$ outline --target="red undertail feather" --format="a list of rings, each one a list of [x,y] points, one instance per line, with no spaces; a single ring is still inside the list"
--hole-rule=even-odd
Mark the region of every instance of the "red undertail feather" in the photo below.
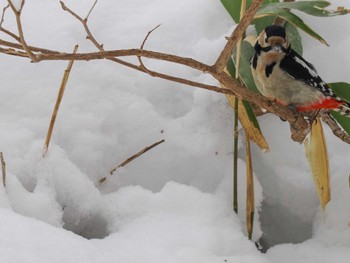
[[[339,101],[333,98],[327,98],[322,101],[323,102],[318,102],[313,104],[302,106],[297,107],[297,110],[300,111],[308,111],[322,109],[337,109],[341,107],[343,105],[347,103],[340,101]]]

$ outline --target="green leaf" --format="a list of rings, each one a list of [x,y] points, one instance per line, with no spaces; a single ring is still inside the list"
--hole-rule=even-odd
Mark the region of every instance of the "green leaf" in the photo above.
[[[228,12],[231,16],[233,20],[237,23],[239,23],[240,19],[240,12],[242,0],[221,0],[221,2],[224,6]],[[251,3],[251,0],[247,0],[247,5],[248,7]]]
[[[251,90],[257,92],[259,92],[255,84],[255,82],[253,78],[250,65],[250,61],[254,54],[254,50],[252,46],[247,42],[246,41],[242,41],[241,52],[240,64],[239,73],[240,78],[246,87]],[[232,57],[229,61],[227,68],[230,74],[234,77],[235,75],[235,67],[236,57],[236,53],[234,50]]]
[[[258,36],[267,26],[268,26],[274,23],[274,21],[276,18],[276,16],[267,16],[263,17],[254,19],[253,24],[255,26],[255,30],[256,30]]]
[[[300,36],[299,32],[296,27],[291,24],[287,22],[285,25],[286,32],[290,43],[291,43],[291,47],[299,54],[302,55],[303,53],[303,49],[301,36]]]
[[[344,130],[349,136],[350,134],[350,118],[344,116],[337,112],[333,111],[331,113],[332,116]]]
[[[341,82],[337,82],[335,83],[328,83],[328,85],[338,96],[347,101],[350,102],[350,85],[349,83]]]
[[[239,23],[240,19],[240,12],[242,1],[243,0],[221,0],[221,2],[224,6],[233,19],[236,23]],[[274,3],[278,2],[278,0],[264,0],[263,4],[267,4]],[[247,8],[250,6],[252,1],[251,0],[247,0],[246,3]]]
[[[261,131],[260,126],[257,119],[255,114],[250,103],[246,101],[243,100],[242,102],[244,107],[245,108],[247,113],[250,120],[253,124],[255,128],[256,128],[260,131]]]
[[[295,26],[299,28],[324,44],[328,45],[328,43],[319,35],[307,25],[304,23],[302,19],[297,16],[286,9],[277,9],[268,13],[261,13],[259,9],[258,14],[259,12],[258,16],[276,16],[276,15],[282,18],[290,23]]]
[[[348,83],[342,82],[339,82],[335,83],[330,83],[328,84],[329,86],[338,96],[347,101],[350,102],[350,84]],[[331,113],[332,116],[338,123],[344,129],[349,136],[350,134],[350,118],[344,116],[337,112],[333,111]]]
[[[331,4],[327,1],[299,1],[297,2],[285,2],[273,3],[265,5],[262,5],[258,12],[261,13],[267,13],[276,12],[277,10],[284,9],[294,9],[314,16],[327,17],[346,14],[350,11],[349,10],[342,8],[338,8],[338,9],[334,11],[323,9]]]
[[[229,59],[226,66],[228,71],[230,74],[233,79],[235,76],[235,67],[233,63],[232,59]]]

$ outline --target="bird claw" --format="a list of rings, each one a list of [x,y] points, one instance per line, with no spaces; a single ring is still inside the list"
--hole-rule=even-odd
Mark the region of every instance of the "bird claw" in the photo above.
[[[291,103],[292,104],[288,104],[287,107],[289,109],[293,112],[293,115],[296,119],[299,115],[299,113],[296,105]]]

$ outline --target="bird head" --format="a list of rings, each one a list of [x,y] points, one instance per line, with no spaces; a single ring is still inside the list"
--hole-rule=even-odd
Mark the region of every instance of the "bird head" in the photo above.
[[[259,36],[257,40],[263,51],[267,52],[278,53],[283,53],[281,52],[287,53],[290,46],[286,32],[284,28],[280,26],[276,25],[271,25],[267,27],[266,27]]]

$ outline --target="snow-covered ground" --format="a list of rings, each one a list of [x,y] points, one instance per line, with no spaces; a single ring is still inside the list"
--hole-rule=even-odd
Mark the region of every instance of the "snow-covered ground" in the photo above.
[[[48,61],[35,64],[23,59],[0,54],[0,149],[4,154],[7,171],[6,189],[0,186],[0,262],[64,262],[68,263],[83,262],[177,262],[253,262],[348,262],[350,257],[350,191],[348,183],[350,147],[339,140],[326,128],[332,179],[332,199],[324,214],[320,208],[309,169],[302,146],[291,141],[288,125],[271,115],[260,118],[262,129],[270,144],[271,153],[263,153],[253,145],[257,209],[261,212],[255,216],[254,241],[263,236],[262,243],[271,247],[266,254],[261,254],[245,235],[245,162],[239,159],[240,187],[239,217],[232,212],[232,111],[223,95],[157,79],[108,61],[75,62],[57,119],[48,155],[42,158],[44,141],[60,83],[67,62]],[[108,49],[136,48],[140,46],[147,32],[158,24],[162,24],[148,39],[145,48],[191,57],[211,64],[215,60],[225,43],[225,38],[233,29],[232,20],[218,0],[148,0],[99,0],[89,19],[89,24],[95,37]],[[22,16],[26,40],[31,45],[70,52],[77,43],[81,52],[95,51],[94,46],[87,40],[82,26],[60,7],[59,1],[26,1]],[[328,82],[343,81],[350,82],[350,76],[344,66],[350,64],[350,57],[347,51],[350,44],[350,16],[323,19],[304,17],[330,44],[328,48],[304,36],[304,56],[316,65],[321,76]],[[144,59],[148,67],[195,80],[216,83],[210,77],[181,67]],[[161,139],[165,139],[164,143],[109,176],[109,171],[136,152]],[[67,1],[66,4],[84,17],[94,1]],[[4,26],[16,31],[13,15],[7,11]],[[97,182],[105,175],[109,178],[101,185]],[[344,5],[344,1],[337,0],[332,3]],[[244,157],[243,143],[239,150]]]

